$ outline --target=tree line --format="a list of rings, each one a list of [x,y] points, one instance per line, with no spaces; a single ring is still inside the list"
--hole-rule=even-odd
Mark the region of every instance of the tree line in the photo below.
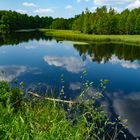
[[[120,13],[118,13],[115,9],[111,8],[108,10],[106,6],[102,6],[104,7],[98,8],[94,11],[96,12],[92,12],[87,9],[79,15],[76,15],[75,17],[67,19],[62,18],[42,17],[37,16],[39,15],[33,16],[29,16],[26,14],[21,14],[14,11],[0,11],[0,32],[11,32],[16,30],[25,29],[32,29],[41,28],[54,29],[73,30],[77,30],[83,32],[81,33],[94,34],[140,34],[140,8],[136,8],[132,10],[126,9]]]
[[[136,60],[140,60],[140,47],[138,47],[134,45],[119,44],[105,43],[101,44],[103,43],[95,43],[91,44],[87,44],[83,45],[75,44],[74,47],[78,52],[81,57],[82,57],[83,61],[85,61],[89,56],[90,58],[93,62],[103,63],[101,62],[107,63],[112,57],[114,55],[120,60],[122,60],[134,62]]]

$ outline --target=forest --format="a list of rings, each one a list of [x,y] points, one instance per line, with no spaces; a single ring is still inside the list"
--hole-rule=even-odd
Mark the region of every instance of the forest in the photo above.
[[[83,32],[81,33],[92,34],[132,34],[130,35],[136,34],[140,34],[140,8],[136,8],[132,10],[126,9],[120,13],[118,13],[114,8],[110,8],[109,11],[106,6],[102,6],[104,7],[98,8],[94,11],[96,12],[91,12],[91,11],[87,9],[83,12],[80,14],[75,16],[75,17],[67,19],[63,18],[56,18],[45,16],[47,17],[41,17],[37,15],[35,16],[30,16],[26,14],[21,14],[14,11],[0,11],[0,32],[3,33],[7,33],[23,29],[34,29],[41,28],[52,29],[71,30],[75,30]]]

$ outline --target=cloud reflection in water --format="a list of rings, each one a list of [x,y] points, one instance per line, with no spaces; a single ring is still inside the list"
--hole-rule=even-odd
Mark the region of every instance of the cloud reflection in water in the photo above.
[[[20,76],[25,73],[32,73],[34,75],[38,75],[42,74],[42,72],[39,68],[35,67],[30,67],[22,65],[0,65],[0,81],[5,81],[10,82]]]
[[[27,70],[27,67],[26,66],[22,66],[12,65],[11,66],[9,65],[5,66],[5,65],[1,66],[0,67],[0,81],[4,80],[10,82],[15,79],[15,78],[19,76]]]
[[[117,56],[113,55],[112,55],[111,59],[109,61],[110,63],[115,64],[119,64],[123,67],[129,69],[136,69],[140,68],[140,66],[138,62],[136,61],[132,62],[124,60],[120,60]]]
[[[136,137],[140,136],[140,93],[131,93],[128,95],[124,95],[121,93],[114,93],[114,96],[112,100],[113,100],[113,107],[117,115],[118,114],[123,119],[127,119],[128,121],[128,130]]]
[[[67,70],[68,72],[77,73],[78,73],[84,70],[85,63],[81,60],[75,57],[65,57],[51,56],[46,56],[44,57],[44,61],[46,61],[50,66],[54,66],[63,68]]]

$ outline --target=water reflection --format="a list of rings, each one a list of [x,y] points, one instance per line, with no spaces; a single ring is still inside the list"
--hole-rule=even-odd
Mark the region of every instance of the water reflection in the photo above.
[[[84,57],[86,60],[87,56],[90,56],[91,60],[100,63],[104,61],[104,63],[106,63],[111,59],[112,55],[114,55],[120,60],[126,60],[131,61],[131,62],[136,60],[140,60],[140,47],[132,45],[119,44],[105,43],[104,44],[96,43],[97,44],[81,45],[83,46],[79,45],[74,45],[74,48],[78,51],[80,56]]]
[[[19,66],[14,65],[10,66],[0,66],[0,81],[4,80],[10,82],[19,76],[27,70],[28,69],[24,66]]]
[[[45,56],[44,58],[44,62],[45,60],[51,67],[52,65],[57,67],[61,67],[65,69],[69,72],[76,73],[78,73],[84,70],[84,65],[85,65],[80,59],[73,57],[61,57],[49,56]]]
[[[34,75],[38,75],[42,74],[41,70],[40,69],[36,67],[32,67],[21,65],[0,65],[0,81],[4,81],[2,80],[9,82],[11,82],[24,74],[31,73]]]
[[[77,91],[75,90],[80,90],[82,85],[81,84],[80,82],[76,82],[74,83],[70,83],[69,88],[70,90]]]
[[[115,112],[120,116],[121,116],[122,119],[127,119],[128,121],[128,130],[136,137],[140,136],[140,117],[139,119],[140,115],[140,92],[134,92],[127,95],[124,94],[126,93],[120,92],[114,92],[114,93],[110,95],[110,97],[113,103],[113,107]]]
[[[23,42],[27,42],[31,40],[35,40],[34,39],[39,41],[40,39],[47,40],[52,40],[52,37],[48,37],[44,36],[44,34],[38,31],[35,31],[31,32],[21,32],[9,34],[0,34],[0,46],[5,45],[18,45],[18,44]]]
[[[109,58],[109,62],[113,64],[119,64],[123,67],[129,69],[136,69],[140,68],[140,64],[139,61],[133,61],[133,62],[126,60],[122,59],[121,61],[117,56],[113,55],[112,56],[110,60]]]
[[[64,74],[64,92],[66,97],[74,99],[80,94],[83,82],[80,78],[82,74],[83,70],[87,70],[88,74],[86,75],[86,79],[94,82],[94,87],[96,87],[101,79],[105,79],[109,80],[109,84],[107,86],[107,92],[110,93],[106,98],[109,98],[106,103],[109,107],[111,101],[114,112],[119,115],[128,120],[129,127],[128,128],[131,133],[135,136],[140,136],[140,127],[139,120],[140,112],[139,114],[140,106],[140,47],[131,45],[118,44],[106,43],[82,43],[65,41],[50,37],[45,36],[41,33],[37,32],[27,33],[16,33],[12,35],[6,35],[0,36],[0,81],[5,80],[10,82],[16,78],[20,81],[24,81],[30,90],[42,93],[53,90],[56,95],[58,95],[61,89],[62,84],[61,81],[61,75]],[[88,92],[86,93],[88,98],[92,97],[95,90],[94,88],[90,88]],[[115,92],[117,91],[124,91],[122,92]]]

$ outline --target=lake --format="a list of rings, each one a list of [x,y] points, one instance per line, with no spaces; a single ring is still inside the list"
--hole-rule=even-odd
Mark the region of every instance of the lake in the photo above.
[[[47,37],[40,33],[36,32],[32,32],[30,33],[16,33],[12,35],[4,36],[4,35],[0,37],[0,80],[5,80],[11,82],[16,79],[19,82],[23,81],[26,87],[31,90],[37,92],[41,94],[53,92],[56,97],[62,92],[62,88],[64,85],[62,98],[71,99],[75,99],[81,93],[82,87],[82,82],[81,76],[90,81],[94,82],[94,87],[97,87],[100,83],[100,79],[105,79],[110,82],[106,85],[106,94],[105,98],[103,102],[106,106],[106,109],[109,113],[111,109],[115,114],[120,116],[124,119],[128,119],[128,129],[131,134],[136,137],[140,136],[140,47],[131,45],[118,44],[108,43],[81,42],[73,41],[63,40],[59,38]],[[86,70],[86,76],[84,73]]]

